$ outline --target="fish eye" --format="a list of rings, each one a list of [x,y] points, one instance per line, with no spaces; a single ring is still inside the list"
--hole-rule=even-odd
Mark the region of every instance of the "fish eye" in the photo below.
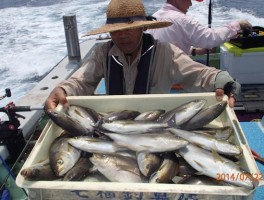
[[[57,165],[62,165],[63,164],[63,160],[59,159],[61,160],[57,160]]]

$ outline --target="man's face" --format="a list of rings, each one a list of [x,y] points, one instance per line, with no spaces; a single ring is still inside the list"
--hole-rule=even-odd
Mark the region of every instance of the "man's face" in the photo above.
[[[139,28],[135,29],[129,29],[118,31],[117,31],[110,33],[112,39],[115,44],[124,54],[130,54],[135,52],[139,47],[141,41],[143,30],[142,28]]]

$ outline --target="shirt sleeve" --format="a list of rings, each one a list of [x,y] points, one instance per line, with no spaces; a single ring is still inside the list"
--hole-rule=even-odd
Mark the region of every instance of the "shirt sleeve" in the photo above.
[[[201,24],[192,18],[188,17],[187,16],[184,20],[183,26],[185,27],[186,37],[188,37],[191,46],[193,46],[203,48],[212,48],[220,45],[226,42],[235,37],[240,29],[240,27],[239,23],[235,21],[225,25],[222,27],[214,28],[210,28]]]
[[[209,67],[194,61],[187,55],[181,50],[173,44],[161,43],[157,43],[160,47],[158,52],[158,56],[162,60],[158,62],[158,58],[156,62],[163,65],[163,72],[159,72],[159,74],[165,74],[169,75],[168,79],[170,79],[172,83],[179,83],[186,91],[191,92],[213,92],[215,89],[214,85],[215,83],[215,79],[216,75],[221,71],[213,67]],[[161,76],[158,78],[162,78]]]
[[[104,75],[104,68],[106,61],[107,44],[101,44],[103,45],[98,45],[92,49],[90,54],[87,60],[82,65],[70,78],[66,80],[61,82],[58,87],[62,87],[66,92],[68,97],[69,96],[78,96],[93,95],[95,90],[100,82]]]

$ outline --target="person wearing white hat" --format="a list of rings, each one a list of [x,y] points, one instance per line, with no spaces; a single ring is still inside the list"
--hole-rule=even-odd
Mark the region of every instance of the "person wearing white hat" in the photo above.
[[[85,63],[67,80],[61,82],[50,94],[45,103],[45,110],[54,109],[60,103],[67,107],[66,96],[78,96],[93,95],[96,88],[103,77],[105,80],[107,95],[146,94],[154,93],[159,94],[170,93],[171,86],[175,81],[180,82],[186,91],[195,92],[216,92],[216,98],[220,100],[226,93],[229,97],[229,106],[234,106],[235,96],[239,93],[240,85],[226,72],[194,62],[190,57],[177,47],[169,43],[163,43],[153,38],[153,36],[144,32],[145,29],[162,28],[171,25],[171,22],[149,20],[145,13],[145,9],[143,3],[139,0],[111,0],[108,6],[106,13],[107,17],[106,24],[99,28],[84,35],[93,35],[109,32],[112,40],[101,43],[95,46],[91,54]]]
[[[211,49],[218,46],[231,39],[236,37],[239,31],[247,30],[248,31],[252,30],[252,25],[246,20],[241,20],[235,21],[218,28],[210,28],[201,24],[193,18],[186,15],[189,8],[192,4],[192,0],[167,0],[160,9],[152,15],[158,20],[164,20],[169,21],[174,24],[166,28],[162,29],[156,29],[148,30],[149,33],[153,35],[155,39],[166,42],[169,42],[177,46],[181,49],[187,54],[192,55],[201,54],[205,54],[207,49]],[[197,49],[193,47],[204,48],[206,49]],[[195,0],[201,2],[204,0]]]

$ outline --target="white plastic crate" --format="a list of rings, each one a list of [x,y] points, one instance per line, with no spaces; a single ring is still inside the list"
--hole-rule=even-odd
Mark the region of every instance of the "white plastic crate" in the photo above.
[[[240,84],[264,84],[264,47],[259,49],[263,49],[263,52],[249,52],[249,50],[243,50],[233,46],[231,50],[224,45],[223,44],[220,48],[220,69],[228,71],[232,77],[236,79]],[[244,53],[247,52],[249,53]]]
[[[29,199],[68,199],[89,199],[93,200],[100,199],[116,199],[124,200],[129,199],[133,200],[140,199],[165,199],[169,200],[176,199],[253,199],[254,190],[250,190],[240,187],[232,186],[196,185],[172,184],[129,183],[103,182],[73,182],[51,181],[30,181],[26,180],[19,174],[16,180],[18,186],[29,189]],[[188,101],[199,98],[203,98],[207,100],[206,106],[216,104],[215,93],[193,93],[191,94],[177,94],[155,95],[133,95],[111,96],[102,96],[68,97],[69,103],[77,105],[89,107],[99,112],[105,112],[126,109],[134,109],[142,112],[154,109],[163,109],[168,110],[176,107]],[[218,126],[225,126],[229,125],[233,127],[235,131],[234,139],[234,143],[241,146],[243,150],[243,155],[240,159],[241,166],[252,173],[261,174],[250,152],[250,149],[242,130],[232,109],[227,106],[224,112],[211,123]],[[42,133],[25,163],[22,169],[47,158],[49,149],[51,144],[61,131],[60,127],[49,121]],[[259,186],[264,184],[261,180]]]

